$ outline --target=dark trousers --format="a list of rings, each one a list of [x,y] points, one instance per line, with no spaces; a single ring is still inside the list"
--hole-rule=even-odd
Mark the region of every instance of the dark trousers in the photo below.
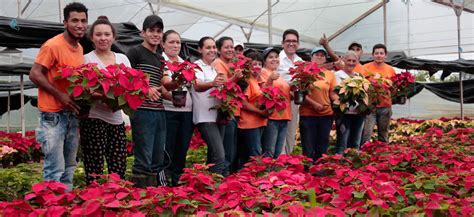
[[[343,154],[346,148],[352,148],[359,149],[361,140],[365,117],[363,115],[351,114],[343,114],[336,118],[336,130],[337,136],[336,149],[336,153]]]
[[[303,149],[303,155],[311,158],[315,161],[327,152],[329,141],[329,136],[334,118],[331,114],[331,116],[300,116],[300,127],[301,141]]]
[[[197,126],[201,134],[203,139],[206,143],[208,147],[207,158],[207,164],[215,164],[210,169],[211,172],[218,173],[223,175],[227,175],[228,171],[226,170],[225,161],[225,154],[221,130],[218,125],[214,122],[208,122],[204,123],[198,123]]]
[[[99,119],[89,118],[80,120],[80,142],[83,154],[85,171],[86,175],[86,180],[88,184],[101,177],[95,176],[98,175],[103,174],[104,162],[104,157],[107,162],[108,174],[116,173],[123,179],[125,175],[126,167],[126,160],[127,154],[125,129],[124,124],[116,125],[111,124]]]
[[[180,177],[185,167],[187,151],[188,151],[189,145],[193,132],[192,112],[182,112],[166,111],[167,134],[166,139],[166,150],[170,157],[169,159],[165,158],[165,165],[169,165],[168,172],[171,177],[171,183],[174,187],[177,185]]]

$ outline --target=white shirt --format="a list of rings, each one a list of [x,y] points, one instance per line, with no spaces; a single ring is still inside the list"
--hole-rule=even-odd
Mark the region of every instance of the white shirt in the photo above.
[[[343,80],[350,77],[345,71],[341,70],[338,71],[334,73],[336,80],[336,85],[340,85],[340,84],[342,81]],[[358,114],[358,111],[357,113],[356,109],[358,105],[358,103],[357,101],[355,106],[349,106],[349,110],[344,113],[348,114]],[[355,71],[354,73],[356,73]]]
[[[197,92],[192,86],[191,91],[192,98],[194,102],[193,105],[193,123],[195,124],[209,122],[216,122],[217,116],[217,110],[213,109],[209,110],[214,106],[219,104],[219,101],[213,97],[210,97],[210,93],[216,88],[211,88],[207,90],[202,92]],[[205,64],[201,59],[195,62],[202,70],[202,72],[197,72],[196,75],[198,82],[209,82],[214,80],[217,75],[217,71],[210,65]]]
[[[164,99],[163,100],[163,104],[165,108],[166,111],[183,112],[191,112],[192,110],[192,99],[191,97],[190,90],[187,90],[186,99],[186,103],[184,107],[180,107],[180,108],[174,106],[172,102],[168,100]],[[168,56],[164,53],[163,52],[163,56],[166,62],[170,60]],[[171,78],[171,76],[173,72],[167,71],[166,70],[166,75]],[[178,55],[178,62],[181,63],[185,61],[180,57]]]
[[[89,118],[99,119],[111,124],[116,125],[122,124],[124,122],[121,110],[113,112],[105,103],[98,102],[91,107],[89,114]],[[103,64],[101,60],[96,55],[95,51],[91,51],[91,52],[85,55],[85,63],[97,63],[100,69],[106,68],[107,66]],[[115,59],[116,64],[121,64],[122,62],[125,66],[130,67],[130,63],[127,57],[123,54],[118,53],[114,53]]]
[[[289,68],[294,67],[294,62],[303,61],[297,54],[294,54],[294,61],[290,60],[284,51],[283,49],[279,54],[280,63],[278,68],[278,72],[283,79],[289,83],[291,79],[291,75],[289,73]]]

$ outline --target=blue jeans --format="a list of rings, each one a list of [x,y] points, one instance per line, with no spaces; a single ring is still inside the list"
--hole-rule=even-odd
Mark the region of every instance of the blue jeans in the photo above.
[[[362,141],[361,143],[363,146],[363,144],[371,139],[375,125],[377,125],[377,130],[378,140],[384,142],[389,142],[389,135],[390,121],[392,113],[392,111],[391,107],[386,107],[382,108],[377,108],[375,113],[366,116],[364,126],[362,137]]]
[[[359,149],[361,140],[365,117],[363,115],[351,114],[344,114],[337,118],[336,119],[336,130],[337,134],[336,151],[337,154],[343,154],[346,148],[352,148]]]
[[[214,164],[214,166],[210,167],[210,171],[214,173],[218,173],[223,175],[227,175],[228,171],[226,170],[225,161],[225,154],[221,130],[215,122],[208,122],[204,123],[198,123],[197,126],[201,134],[203,139],[206,143],[208,147],[207,158],[207,164]]]
[[[187,152],[189,147],[189,145],[193,132],[192,112],[182,112],[166,111],[167,134],[166,139],[166,151],[170,154],[170,158],[171,162],[167,162],[165,159],[165,165],[171,164],[169,170],[171,174],[171,179],[173,187],[177,184],[185,166]]]
[[[261,142],[263,130],[264,127],[258,127],[260,128],[246,129],[240,129],[242,136],[242,142],[247,146],[248,154],[247,152],[247,157],[256,156],[260,156],[262,153],[262,142]]]
[[[223,136],[223,142],[225,153],[225,166],[227,171],[233,171],[232,167],[236,159],[237,153],[237,137],[238,129],[237,127],[238,117],[231,119],[228,124],[222,127],[224,133]]]
[[[300,128],[301,140],[303,151],[303,155],[311,158],[315,161],[327,152],[329,141],[330,132],[334,118],[331,114],[331,116],[300,116]]]
[[[262,138],[263,155],[268,157],[272,157],[276,159],[281,154],[285,140],[288,126],[288,120],[271,120],[269,119],[266,127],[264,127]]]
[[[156,176],[158,172],[162,171],[164,167],[165,146],[166,138],[166,117],[164,111],[160,111],[144,109],[138,109],[131,118],[132,135],[134,144],[133,152],[135,157],[132,169],[132,174],[151,176]],[[162,184],[164,182],[160,180]]]
[[[76,158],[79,142],[78,119],[72,112],[66,111],[61,111],[59,112],[40,112],[39,125],[36,131],[36,136],[37,142],[41,145],[42,151],[45,155],[44,160],[44,180],[49,181],[53,180],[66,184],[71,191],[73,184],[73,178],[74,170],[77,165]]]

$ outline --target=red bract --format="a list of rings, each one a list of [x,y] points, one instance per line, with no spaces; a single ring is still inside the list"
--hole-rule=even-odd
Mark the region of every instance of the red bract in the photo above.
[[[216,109],[220,112],[222,112],[228,114],[229,116],[233,116],[236,109],[240,109],[242,106],[242,101],[243,101],[245,97],[243,93],[242,92],[241,88],[232,81],[228,81],[223,85],[217,88],[210,92],[210,96],[214,97],[220,101],[219,105],[213,107],[212,109]]]
[[[297,91],[302,91],[307,92],[313,86],[315,82],[324,78],[324,73],[319,67],[317,63],[311,62],[305,62],[301,61],[295,63],[293,68],[289,68],[289,74],[292,75],[291,81],[291,85],[292,90]]]
[[[410,91],[412,88],[413,90],[413,85],[415,81],[415,77],[409,72],[404,72],[396,74],[389,79],[393,82],[392,91],[392,96],[398,97],[402,96],[406,97]]]
[[[190,62],[186,60],[186,61],[179,63],[181,62],[175,62],[165,61],[165,66],[164,70],[169,70],[171,73],[171,79],[180,87],[177,89],[184,90],[186,86],[188,88],[191,84],[195,83],[196,77],[196,72],[201,71],[203,70],[196,64]]]
[[[239,54],[239,55],[230,61],[229,66],[231,73],[239,69],[242,71],[243,77],[239,80],[246,81],[251,77],[252,71],[253,73],[257,73],[259,72],[258,70],[260,69],[254,69],[252,65],[252,60],[249,58],[248,58],[241,54]]]
[[[274,112],[275,111],[280,114],[282,114],[288,105],[285,97],[280,89],[272,86],[268,86],[270,87],[264,87],[260,89],[262,93],[258,98],[256,102],[257,103],[257,107],[266,109],[270,113]]]
[[[71,84],[68,88],[68,92],[77,100],[84,100],[91,104],[95,102],[95,99],[91,98],[93,93],[99,93],[104,95],[107,99],[103,101],[114,111],[121,109],[123,109],[126,114],[131,115],[144,101],[148,92],[149,84],[148,76],[141,71],[127,67],[123,64],[117,65],[110,65],[103,69],[99,69],[97,64],[85,64],[75,68],[65,67],[60,69],[62,76],[71,82]]]

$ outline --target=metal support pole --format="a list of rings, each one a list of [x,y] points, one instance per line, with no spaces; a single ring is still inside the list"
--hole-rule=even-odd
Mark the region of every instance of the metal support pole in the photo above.
[[[8,91],[8,95],[7,102],[8,105],[7,110],[7,132],[10,133],[10,115],[11,99],[11,91]]]
[[[268,2],[268,32],[269,42],[268,40],[269,45],[270,45],[274,44],[272,42],[272,5],[271,0],[266,1]]]
[[[460,96],[460,102],[461,116],[461,120],[464,120],[464,114],[463,105],[464,101],[463,90],[463,73],[461,70],[459,73],[459,78]],[[458,43],[458,58],[460,61],[461,57],[461,41],[460,30],[460,15],[458,15],[457,18],[457,25]]]
[[[20,88],[21,106],[20,110],[21,114],[21,121],[22,133],[22,137],[25,137],[25,113],[24,104],[25,106],[24,97],[24,78],[22,73],[20,76]]]
[[[386,4],[386,0],[382,0],[383,2],[383,28],[384,34],[383,32],[384,36],[384,45],[387,46],[387,21]]]

